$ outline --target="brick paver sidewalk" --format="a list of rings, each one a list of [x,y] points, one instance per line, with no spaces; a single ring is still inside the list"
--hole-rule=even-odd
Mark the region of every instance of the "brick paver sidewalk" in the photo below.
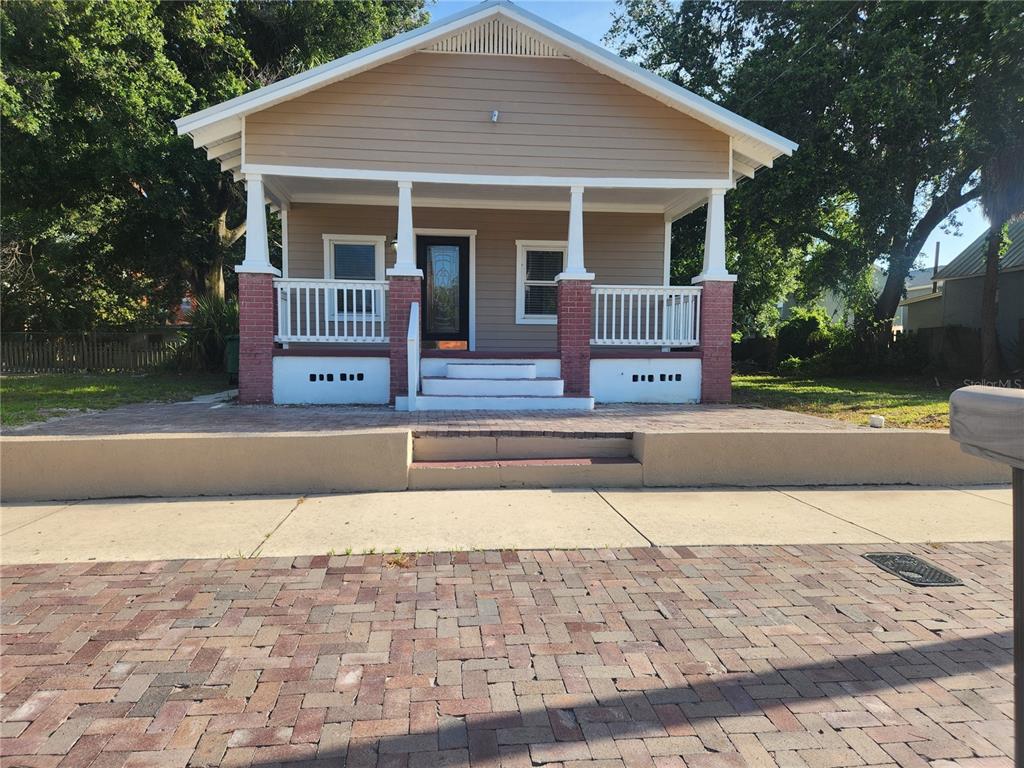
[[[965,579],[965,587],[923,590],[905,585],[862,559],[863,547],[824,546],[461,553],[397,557],[330,557],[5,567],[3,575],[2,748],[4,765],[118,766],[261,765],[319,759],[337,766],[577,766],[700,766],[1011,765],[1010,546],[1002,543],[912,548]]]

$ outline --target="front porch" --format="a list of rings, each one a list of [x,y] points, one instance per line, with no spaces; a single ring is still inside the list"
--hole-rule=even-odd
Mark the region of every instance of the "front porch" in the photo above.
[[[689,184],[687,188],[572,186],[560,189],[547,185],[532,187],[423,184],[417,184],[414,203],[412,182],[332,180],[330,185],[309,168],[304,176],[248,174],[249,232],[245,262],[239,267],[242,341],[240,400],[286,404],[392,404],[400,410],[591,410],[595,403],[674,403],[729,402],[732,277],[724,267],[724,190]],[[705,267],[689,286],[668,285],[672,220],[708,202]],[[266,203],[281,211],[283,274],[270,265],[266,237]],[[439,198],[438,187],[461,190]]]

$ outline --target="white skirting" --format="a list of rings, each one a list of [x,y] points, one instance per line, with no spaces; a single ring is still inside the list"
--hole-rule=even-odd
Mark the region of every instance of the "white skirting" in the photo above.
[[[699,403],[701,394],[701,360],[696,358],[648,358],[639,357],[627,359],[595,359],[591,361],[591,393],[597,403]]]
[[[317,357],[290,356],[273,358],[273,391],[275,404],[386,404],[389,400],[390,374],[390,360],[386,357]]]

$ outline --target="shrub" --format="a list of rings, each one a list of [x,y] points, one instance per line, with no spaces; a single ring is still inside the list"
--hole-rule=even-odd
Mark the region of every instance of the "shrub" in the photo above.
[[[804,359],[828,350],[831,345],[834,332],[834,328],[822,307],[795,308],[789,318],[779,326],[777,352],[778,359],[783,360],[794,357]]]
[[[239,333],[239,314],[237,302],[209,296],[196,299],[186,319],[189,325],[181,331],[182,344],[179,355],[179,363],[184,367],[213,372],[223,370],[225,350],[228,336],[235,335]]]

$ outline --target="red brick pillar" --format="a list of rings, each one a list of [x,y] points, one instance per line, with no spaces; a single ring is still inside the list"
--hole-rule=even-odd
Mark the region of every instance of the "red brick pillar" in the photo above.
[[[273,351],[275,327],[275,303],[272,274],[264,272],[240,272],[238,276],[239,286],[239,319],[240,341],[239,374],[239,400],[243,403],[273,403]]]
[[[731,401],[731,344],[733,305],[733,281],[702,281],[700,329],[700,347],[702,354],[702,372],[701,403],[727,403]]]
[[[564,278],[557,281],[557,336],[560,359],[561,377],[565,384],[565,395],[590,397],[590,342],[592,327],[592,297],[591,292],[592,280]]]
[[[411,303],[422,301],[421,278],[417,276],[403,276],[393,275],[388,278],[389,286],[387,304],[390,368],[390,402],[394,403],[397,396],[406,395],[408,387],[408,363],[407,336]]]

